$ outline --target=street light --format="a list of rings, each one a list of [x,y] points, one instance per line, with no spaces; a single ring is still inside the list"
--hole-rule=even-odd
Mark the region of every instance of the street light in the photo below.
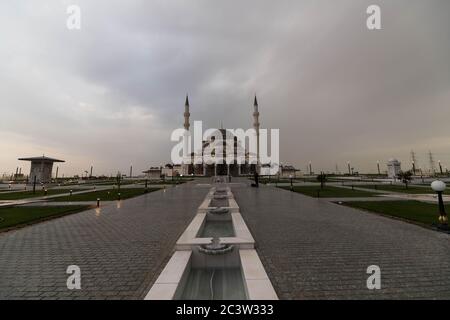
[[[445,210],[442,194],[446,187],[446,185],[443,181],[437,180],[436,180],[431,183],[431,188],[436,192],[438,196],[439,212],[439,224],[440,222],[439,228],[441,229],[448,230],[448,219]]]

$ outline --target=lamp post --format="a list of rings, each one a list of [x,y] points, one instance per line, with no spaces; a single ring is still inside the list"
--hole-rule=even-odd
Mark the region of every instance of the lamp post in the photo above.
[[[439,214],[439,229],[449,230],[448,224],[448,220],[444,205],[442,194],[446,187],[446,185],[443,181],[437,180],[436,180],[431,183],[431,188],[436,192],[438,196]]]
[[[291,175],[289,175],[290,181],[290,188],[292,192],[293,190],[293,176]]]

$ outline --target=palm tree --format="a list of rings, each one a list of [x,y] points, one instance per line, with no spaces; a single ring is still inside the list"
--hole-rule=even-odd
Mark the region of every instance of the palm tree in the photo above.
[[[408,189],[408,184],[412,179],[412,174],[411,170],[410,170],[403,172],[404,171],[400,171],[397,176],[398,179],[402,181],[405,185],[406,189]]]

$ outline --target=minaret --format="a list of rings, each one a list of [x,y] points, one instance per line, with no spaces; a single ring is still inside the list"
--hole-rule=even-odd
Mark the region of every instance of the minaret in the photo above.
[[[183,157],[182,169],[182,173],[183,175],[187,175],[189,174],[190,152],[189,144],[190,136],[189,130],[190,126],[189,118],[190,118],[189,106],[189,102],[188,95],[186,95],[185,105],[184,118],[184,129],[186,130],[184,134]]]
[[[259,117],[258,104],[256,95],[255,93],[254,104],[254,110],[253,115],[254,121],[253,126],[256,133],[257,139],[257,164],[256,169],[259,174],[260,170],[260,154],[259,135],[259,126],[260,128]]]
[[[184,120],[185,118],[184,124],[184,128],[188,131],[189,131],[190,125],[189,119],[190,117],[189,106],[189,102],[188,95],[186,95],[185,105]]]

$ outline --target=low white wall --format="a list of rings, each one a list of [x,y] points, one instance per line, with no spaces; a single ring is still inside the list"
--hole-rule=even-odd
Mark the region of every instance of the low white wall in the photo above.
[[[191,263],[192,251],[175,251],[175,252],[144,299],[147,300],[172,300],[177,298],[181,294],[181,290],[183,289],[191,268]]]

